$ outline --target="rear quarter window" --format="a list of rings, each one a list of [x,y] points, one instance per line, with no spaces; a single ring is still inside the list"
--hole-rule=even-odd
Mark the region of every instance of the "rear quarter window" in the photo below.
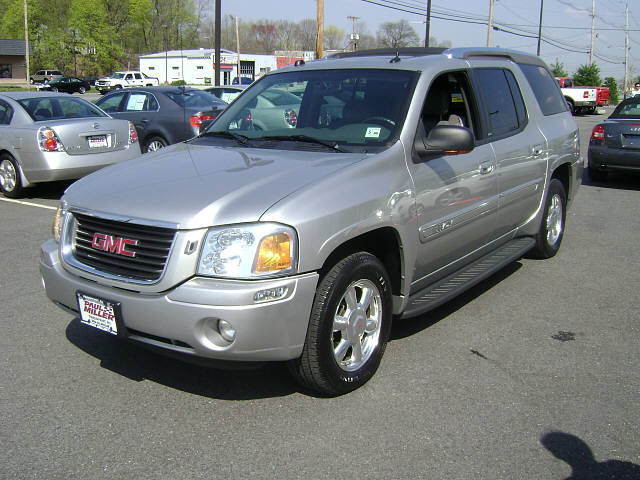
[[[552,115],[567,111],[566,103],[555,80],[546,68],[534,65],[520,64],[520,67],[532,89],[542,112],[546,116]]]

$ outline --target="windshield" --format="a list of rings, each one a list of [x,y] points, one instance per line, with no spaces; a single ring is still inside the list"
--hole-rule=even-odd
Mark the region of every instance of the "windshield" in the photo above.
[[[52,119],[85,118],[96,117],[106,117],[107,115],[97,107],[90,103],[79,98],[69,97],[70,98],[58,97],[37,97],[17,100],[34,121],[42,121]]]
[[[125,75],[125,73],[119,72],[115,72],[111,77],[111,78],[118,79],[123,79]]]
[[[260,148],[289,148],[281,142],[318,140],[346,151],[373,151],[386,148],[398,140],[418,75],[417,72],[398,70],[354,69],[350,70],[306,70],[268,75],[253,85],[230,105],[207,130],[205,137],[228,138],[246,137],[252,147]],[[272,147],[273,143],[259,140],[276,140],[280,142],[277,147]],[[220,135],[221,131],[237,135]]]

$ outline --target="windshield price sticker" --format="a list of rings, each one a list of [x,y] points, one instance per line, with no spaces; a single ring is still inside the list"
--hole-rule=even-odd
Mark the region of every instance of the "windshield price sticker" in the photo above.
[[[111,303],[104,300],[78,293],[77,294],[81,318],[81,323],[91,326],[112,334],[117,335],[116,315],[115,308],[116,304]]]
[[[365,138],[379,138],[381,130],[381,128],[379,127],[368,127],[365,136]]]

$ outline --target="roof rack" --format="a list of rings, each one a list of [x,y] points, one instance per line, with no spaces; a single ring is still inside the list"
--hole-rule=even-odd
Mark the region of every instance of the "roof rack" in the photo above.
[[[453,48],[447,49],[444,53],[458,59],[467,59],[477,57],[494,57],[507,58],[516,63],[527,64],[547,67],[546,63],[541,58],[534,55],[514,50],[485,47],[467,47],[465,48]]]
[[[373,56],[420,56],[441,54],[447,49],[443,48],[406,47],[401,48],[386,48],[380,49],[360,50],[352,52],[338,52],[326,56],[327,59],[336,59]]]

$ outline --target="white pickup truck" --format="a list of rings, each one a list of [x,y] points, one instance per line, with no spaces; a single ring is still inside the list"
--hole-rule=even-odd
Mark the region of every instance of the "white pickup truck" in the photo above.
[[[577,114],[585,112],[595,112],[597,105],[597,87],[583,87],[581,86],[575,87],[570,79],[563,77],[556,77],[556,81],[561,88],[562,93],[572,114]]]
[[[124,88],[147,86],[159,86],[159,80],[154,77],[150,77],[139,71],[117,71],[110,76],[96,80],[95,87],[102,95],[112,90]]]

